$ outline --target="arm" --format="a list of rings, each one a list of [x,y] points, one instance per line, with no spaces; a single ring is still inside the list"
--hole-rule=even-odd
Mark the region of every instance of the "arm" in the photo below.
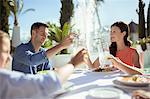
[[[109,56],[108,59],[111,60],[114,66],[115,67],[126,73],[133,75],[134,74],[142,74],[142,73],[141,69],[134,67],[128,65],[124,63],[120,60],[116,58],[113,56]]]
[[[139,55],[136,50],[133,57],[133,62],[135,67],[139,68],[143,68],[142,67],[140,63]]]
[[[76,67],[87,60],[88,56],[87,53],[88,52],[83,49],[77,53],[76,56],[73,57],[68,64],[62,67],[58,68],[58,70],[56,70],[58,77],[61,83],[64,83],[72,73],[75,67]]]
[[[7,71],[5,70],[0,70],[0,78],[1,82],[0,83],[1,87],[1,91],[0,95],[1,99],[19,99],[23,98],[42,99],[47,99],[49,95],[50,95],[54,92],[60,89],[61,87],[60,83],[55,73],[53,72],[52,71],[47,74],[39,75],[26,75],[22,73],[18,72]]]
[[[59,44],[54,47],[49,49],[46,51],[44,51],[44,50],[37,53],[34,53],[29,50],[31,49],[28,49],[28,46],[22,45],[17,48],[15,52],[13,57],[14,61],[15,62],[16,62],[30,66],[30,65],[33,66],[38,66],[38,65],[48,61],[48,58],[52,57],[54,55],[63,49],[67,48],[68,47],[72,44],[73,37],[72,35],[74,34],[69,34],[71,35],[67,36],[63,42]]]
[[[75,35],[71,33],[71,34],[67,36],[64,40],[64,41],[57,45],[47,50],[46,53],[47,57],[49,58],[53,56],[62,50],[67,48],[72,44],[74,36]]]
[[[95,67],[93,68],[98,68],[100,66],[99,57],[94,61],[93,65]]]

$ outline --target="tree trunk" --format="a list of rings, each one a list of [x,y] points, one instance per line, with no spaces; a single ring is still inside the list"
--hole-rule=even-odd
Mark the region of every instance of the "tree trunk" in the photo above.
[[[9,24],[8,20],[9,14],[10,13],[8,5],[7,0],[0,0],[0,30],[2,30],[6,32],[7,34],[9,30]]]
[[[149,4],[147,14],[147,37],[150,36],[150,1]]]
[[[64,24],[64,23],[69,22],[70,22],[70,20],[73,14],[73,7],[74,9],[73,1],[71,0],[61,0],[62,7],[61,8],[60,14],[61,14],[60,20],[61,28],[62,30],[62,28]]]

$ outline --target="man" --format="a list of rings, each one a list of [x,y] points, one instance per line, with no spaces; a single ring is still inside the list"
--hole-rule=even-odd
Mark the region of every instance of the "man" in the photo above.
[[[49,60],[52,56],[56,54],[63,49],[65,49],[69,47],[72,43],[73,38],[73,34],[70,35],[65,38],[64,41],[54,47],[49,49],[46,51],[42,48],[41,47],[42,45],[45,41],[47,37],[48,33],[48,26],[46,24],[38,22],[35,22],[31,27],[31,40],[26,44],[22,44],[17,47],[14,53],[13,57],[12,66],[12,70],[23,72],[27,74],[27,73],[32,74],[36,74],[38,71],[49,70],[53,67],[51,65],[49,61]]]
[[[79,65],[85,61],[86,61],[87,57],[86,51],[85,50],[81,50],[77,55],[70,60],[70,62],[64,66],[60,68],[56,71],[50,71],[46,74],[38,75],[40,74],[35,75],[29,74],[26,75],[26,74],[14,71],[9,71],[4,69],[9,59],[10,53],[10,40],[8,34],[2,31],[0,31],[0,99],[50,99],[50,97],[48,97],[54,93],[52,92],[55,92],[61,88],[61,84],[65,81],[66,81],[68,77],[73,71],[76,66]]]

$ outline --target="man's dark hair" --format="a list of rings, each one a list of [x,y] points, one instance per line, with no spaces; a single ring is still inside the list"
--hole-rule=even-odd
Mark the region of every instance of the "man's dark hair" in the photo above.
[[[48,25],[44,23],[38,22],[34,23],[33,23],[31,27],[31,31],[30,31],[32,35],[32,30],[38,29],[42,26],[47,27],[48,29]]]

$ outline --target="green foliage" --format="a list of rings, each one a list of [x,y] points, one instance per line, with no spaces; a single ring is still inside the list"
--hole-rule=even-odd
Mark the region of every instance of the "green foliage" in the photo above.
[[[49,31],[49,35],[51,36],[47,37],[51,40],[53,40],[58,43],[59,43],[64,40],[64,38],[68,35],[71,28],[70,24],[69,23],[65,23],[62,29],[59,28],[61,27],[59,27],[54,24],[52,24],[48,23],[49,28],[48,26]]]
[[[72,27],[71,27],[69,23],[66,22],[63,27],[62,29],[54,24],[51,24],[48,22],[49,35],[47,40],[43,46],[43,47],[47,47],[48,48],[52,46],[52,41],[54,41],[58,43],[61,43],[68,34],[69,36],[69,32]],[[65,50],[67,49],[63,50],[59,53],[62,54],[67,54],[67,50]]]
[[[136,44],[141,44],[142,45],[148,43],[150,43],[150,36],[149,36],[145,38],[143,38],[141,39],[136,42]]]
[[[41,47],[48,48],[52,47],[52,40],[48,39],[47,39],[44,44],[45,45],[41,45],[43,46]]]

